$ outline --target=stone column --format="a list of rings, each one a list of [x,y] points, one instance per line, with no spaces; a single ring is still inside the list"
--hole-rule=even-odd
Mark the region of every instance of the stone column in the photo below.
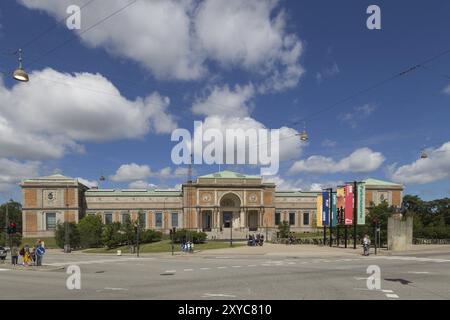
[[[243,228],[245,227],[245,213],[244,209],[241,208],[240,213],[240,227]]]

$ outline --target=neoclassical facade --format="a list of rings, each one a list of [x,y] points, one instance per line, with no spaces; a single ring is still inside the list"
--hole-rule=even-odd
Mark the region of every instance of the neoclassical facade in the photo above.
[[[172,228],[185,228],[206,232],[210,238],[227,239],[232,235],[234,239],[244,239],[251,233],[264,233],[268,239],[276,232],[278,224],[282,221],[288,221],[293,232],[311,232],[315,230],[316,220],[316,203],[318,192],[286,191],[276,191],[276,184],[263,182],[261,176],[254,176],[228,171],[199,176],[195,181],[183,184],[181,190],[135,189],[106,189],[88,188],[76,179],[58,175],[24,180],[21,184],[23,196],[23,232],[25,237],[35,237],[52,236],[57,222],[76,221],[88,214],[100,215],[104,223],[123,222],[129,217],[149,229],[160,230],[167,233]],[[400,185],[373,179],[366,179],[366,201],[368,206],[371,201],[378,202],[384,199],[394,205],[400,205],[403,187]]]

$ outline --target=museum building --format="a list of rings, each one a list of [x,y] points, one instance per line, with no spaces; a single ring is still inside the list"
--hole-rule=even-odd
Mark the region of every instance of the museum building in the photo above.
[[[315,232],[316,226],[317,196],[321,193],[309,191],[286,191],[276,190],[276,184],[264,182],[261,176],[248,175],[230,171],[223,171],[215,173],[199,176],[195,181],[184,183],[180,190],[142,189],[109,189],[89,188],[77,179],[64,176],[60,174],[23,180],[20,185],[22,189],[23,219],[23,237],[46,237],[53,236],[57,222],[72,221],[77,222],[86,215],[100,215],[104,223],[123,222],[129,217],[149,229],[161,230],[167,234],[171,228],[186,228],[207,233],[209,238],[227,239],[231,236],[236,239],[245,239],[249,234],[260,233],[265,234],[268,239],[276,232],[278,224],[282,221],[288,221],[291,231],[300,232]],[[401,206],[403,186],[398,184],[374,179],[366,179],[366,209],[372,203],[377,204],[385,200],[390,205]]]

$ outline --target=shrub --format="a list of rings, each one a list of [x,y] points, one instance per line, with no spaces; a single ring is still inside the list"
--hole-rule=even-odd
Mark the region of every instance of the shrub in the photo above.
[[[79,248],[80,246],[80,236],[78,228],[76,223],[74,222],[66,222],[62,223],[58,222],[55,232],[55,240],[58,247],[63,248],[64,248],[65,242],[66,242],[65,235],[67,229],[69,233],[69,239],[70,247],[73,248]]]
[[[102,243],[102,236],[103,224],[100,216],[95,215],[88,215],[81,219],[78,224],[78,228],[80,235],[80,243],[81,247],[85,248],[94,247],[99,247]]]
[[[283,238],[288,238],[290,233],[290,226],[288,222],[289,221],[281,221],[283,222],[278,225],[278,233],[280,238],[285,239]]]
[[[188,229],[181,229],[176,231],[174,237],[174,241],[175,243],[179,243],[187,240],[192,239],[193,242],[197,244],[200,243],[204,243],[207,237],[207,234],[203,232],[191,231],[186,230]]]
[[[162,232],[153,230],[145,230],[140,233],[140,243],[148,243],[160,241],[162,238]]]
[[[113,248],[117,247],[125,243],[126,241],[126,236],[124,233],[120,222],[114,222],[114,223],[106,225],[103,229],[102,236],[102,244],[110,249]]]

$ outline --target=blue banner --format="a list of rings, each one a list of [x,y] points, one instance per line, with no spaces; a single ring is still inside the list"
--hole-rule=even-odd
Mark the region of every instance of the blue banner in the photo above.
[[[323,225],[325,226],[329,226],[329,214],[330,210],[329,193],[327,192],[323,192],[322,195],[323,200],[322,205],[322,217]]]
[[[335,226],[338,224],[337,217],[337,196],[334,192],[332,195],[332,225]]]

